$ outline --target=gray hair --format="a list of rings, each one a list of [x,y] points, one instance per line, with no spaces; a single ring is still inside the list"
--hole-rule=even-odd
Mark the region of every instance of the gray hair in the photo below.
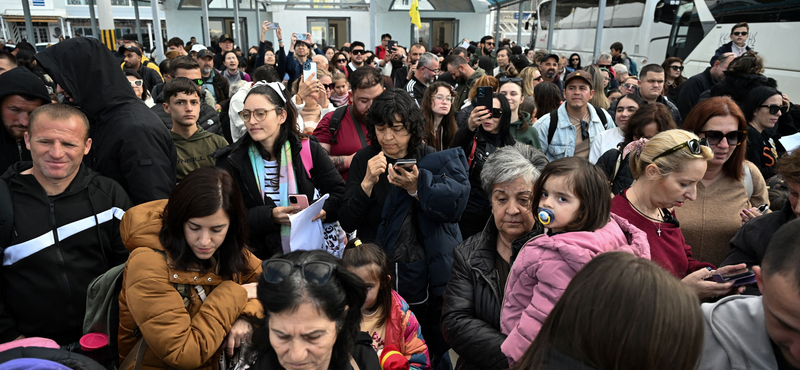
[[[620,63],[614,65],[613,68],[617,74],[623,74],[628,73],[628,69],[627,68],[624,64]]]
[[[422,54],[421,53],[418,64],[420,66],[426,67],[430,67],[431,62],[434,60],[438,61],[438,56],[430,52],[426,52]]]
[[[529,145],[521,143],[517,143],[513,146],[507,146],[497,149],[486,161],[481,172],[481,179],[483,190],[490,195],[495,185],[513,181],[521,177],[528,184],[533,187],[541,172],[548,163],[546,156],[539,150]]]
[[[611,61],[612,60],[612,56],[608,53],[602,53],[598,56],[597,60],[598,64],[600,60],[607,60]]]

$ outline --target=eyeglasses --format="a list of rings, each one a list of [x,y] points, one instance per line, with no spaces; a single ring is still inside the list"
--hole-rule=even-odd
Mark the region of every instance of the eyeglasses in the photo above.
[[[492,108],[492,118],[501,118],[503,114],[504,113],[502,109],[496,108]]]
[[[268,113],[272,111],[276,111],[281,108],[276,107],[271,109],[257,109],[253,111],[247,110],[243,110],[238,113],[240,117],[245,123],[250,121],[251,116],[254,116],[257,122],[263,122],[266,118]]]
[[[196,85],[201,86],[204,84],[204,80],[200,79],[192,79],[191,81],[195,83]]]
[[[748,32],[744,31],[746,32],[732,32],[732,35],[737,36],[747,36],[748,34]]]
[[[570,61],[580,61],[580,59],[578,58],[571,58]]]
[[[311,261],[299,264],[283,259],[276,259],[265,260],[262,266],[264,279],[269,283],[274,284],[278,284],[287,279],[293,272],[295,268],[300,268],[303,278],[309,283],[313,285],[321,285],[329,281],[337,267],[336,265],[322,261]]]
[[[682,71],[684,70],[684,66],[670,66],[672,70],[677,71]]]
[[[441,71],[442,70],[438,69],[435,70],[428,67],[422,66],[421,67],[430,71],[437,75],[441,73]]]
[[[345,59],[337,59],[336,62],[339,63],[347,63],[347,60]]]
[[[143,85],[143,80],[141,79],[136,79],[138,80],[134,80],[130,81],[131,86],[140,87]]]
[[[541,76],[542,75],[538,76],[534,78],[532,79],[536,81],[541,81],[539,82],[543,81],[543,77]]]
[[[499,79],[500,84],[509,82],[520,83],[522,80],[522,78],[515,78],[503,77]]]
[[[358,50],[352,50],[351,54],[356,55],[362,55],[366,53],[366,50],[360,49],[356,49]]]
[[[622,86],[627,89],[632,89],[639,86],[632,84],[623,84]]]
[[[685,147],[689,148],[690,152],[695,155],[701,154],[702,150],[701,146],[708,146],[708,142],[705,138],[699,139],[701,140],[693,139],[689,140],[665,151],[654,158],[653,157],[653,161],[661,157],[667,156],[680,150]]]
[[[701,132],[705,137],[710,145],[717,145],[721,142],[723,138],[727,139],[728,144],[732,146],[737,146],[746,140],[747,132],[745,131],[732,131],[727,133],[727,134],[720,131],[712,130],[707,131],[703,131]]]
[[[781,114],[787,114],[789,106],[781,106],[773,104],[769,104],[771,105],[761,105],[758,107],[763,108],[768,108],[771,115],[776,115],[780,110]]]
[[[446,101],[451,103],[455,100],[454,99],[452,96],[436,95],[435,95],[434,98],[435,101],[441,102]]]

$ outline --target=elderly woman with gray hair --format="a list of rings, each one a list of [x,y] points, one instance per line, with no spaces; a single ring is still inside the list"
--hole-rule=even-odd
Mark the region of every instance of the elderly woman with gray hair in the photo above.
[[[534,221],[533,205],[538,205],[538,196],[532,193],[534,185],[541,171],[548,162],[546,156],[540,151],[528,145],[517,144],[500,148],[487,159],[481,173],[482,187],[490,198],[492,214],[483,231],[470,237],[455,248],[451,276],[444,294],[444,302],[442,314],[442,330],[446,341],[460,356],[455,369],[505,369],[509,367],[507,357],[501,352],[500,347],[506,337],[500,330],[500,317],[505,286],[513,259],[522,247],[530,238],[543,232],[542,226]]]

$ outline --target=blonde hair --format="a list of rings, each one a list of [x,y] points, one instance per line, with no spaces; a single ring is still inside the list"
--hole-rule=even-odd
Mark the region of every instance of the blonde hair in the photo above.
[[[338,71],[332,74],[332,83],[334,83],[334,84],[338,81],[344,80],[346,84],[347,82],[348,84],[347,76],[343,73]]]
[[[484,87],[488,86],[492,87],[493,91],[496,92],[499,90],[499,81],[495,77],[491,76],[484,76],[477,79],[470,89],[468,95],[468,99],[471,101],[477,94],[477,87]]]
[[[635,151],[631,153],[630,164],[633,177],[637,179],[645,173],[645,169],[651,164],[655,164],[659,172],[660,176],[665,177],[674,172],[681,172],[689,160],[698,160],[709,161],[713,156],[713,152],[708,146],[701,146],[701,154],[692,154],[688,148],[683,148],[671,154],[654,159],[655,158],[674,147],[693,139],[699,140],[698,136],[691,132],[679,129],[673,129],[659,133],[647,142],[640,154]]]
[[[606,109],[610,108],[610,103],[605,94],[604,89],[604,78],[599,67],[592,65],[583,68],[592,75],[592,83],[594,91],[594,95],[588,102],[593,106],[598,107]]]
[[[534,96],[534,89],[533,84],[535,73],[539,70],[534,66],[530,66],[525,68],[519,73],[518,77],[522,78],[522,93],[523,97]]]

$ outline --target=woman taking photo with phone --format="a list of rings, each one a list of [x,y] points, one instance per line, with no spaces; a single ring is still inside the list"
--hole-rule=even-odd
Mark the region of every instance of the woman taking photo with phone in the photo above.
[[[268,258],[276,253],[288,252],[291,226],[289,215],[301,209],[289,204],[289,195],[304,194],[311,204],[315,199],[315,193],[330,195],[319,214],[313,218],[328,223],[338,220],[338,207],[344,193],[344,182],[325,151],[318,143],[297,130],[297,112],[294,105],[289,102],[282,82],[267,83],[257,83],[250,91],[244,101],[244,108],[239,114],[247,127],[247,134],[236,143],[216,152],[217,164],[230,172],[242,193],[247,212],[247,220],[250,231],[248,245],[260,259]],[[311,160],[308,164],[303,158],[303,150]]]

